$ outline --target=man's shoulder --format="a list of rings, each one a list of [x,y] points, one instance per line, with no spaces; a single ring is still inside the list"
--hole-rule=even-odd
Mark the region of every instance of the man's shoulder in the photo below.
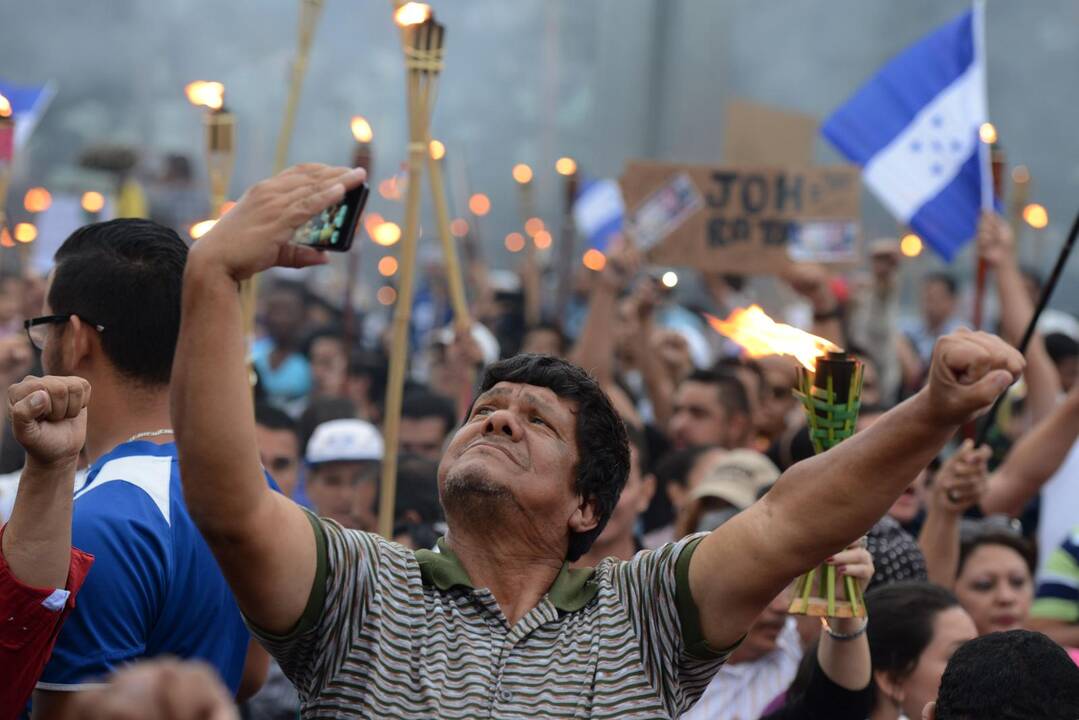
[[[94,517],[142,517],[152,508],[167,527],[173,524],[173,492],[178,486],[178,472],[174,454],[124,454],[104,459],[86,483],[75,492],[75,512],[76,522]]]

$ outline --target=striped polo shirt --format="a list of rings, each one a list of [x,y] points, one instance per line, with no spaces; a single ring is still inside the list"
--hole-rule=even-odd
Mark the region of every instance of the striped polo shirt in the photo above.
[[[1043,571],[1039,574],[1036,598],[1031,609],[1031,616],[1037,618],[1063,621],[1069,623],[1079,623],[1079,528],[1076,528],[1060,547],[1053,551],[1048,560]]]
[[[695,702],[734,648],[715,652],[704,642],[688,581],[689,561],[703,534],[641,554],[627,562],[605,559],[596,569],[563,569],[539,604],[511,627],[488,588],[474,588],[462,564],[440,539],[439,552],[410,550],[372,534],[344,529],[334,521],[310,517],[315,531],[318,563],[314,587],[300,622],[287,637],[255,631],[300,692],[303,718],[536,718],[675,718]]]

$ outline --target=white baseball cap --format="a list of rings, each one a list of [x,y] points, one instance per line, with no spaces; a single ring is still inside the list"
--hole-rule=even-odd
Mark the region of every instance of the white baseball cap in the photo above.
[[[330,462],[353,461],[381,461],[384,454],[384,446],[382,438],[377,428],[367,421],[356,419],[336,419],[318,425],[307,444],[305,461],[312,465]]]

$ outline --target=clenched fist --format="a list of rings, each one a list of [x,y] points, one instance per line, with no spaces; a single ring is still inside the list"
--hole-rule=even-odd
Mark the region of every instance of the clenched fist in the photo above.
[[[29,376],[22,381],[9,387],[9,412],[15,437],[26,451],[29,461],[45,468],[69,463],[74,467],[85,441],[86,434],[87,408],[91,394],[91,387],[88,381],[80,377]]]
[[[992,334],[961,329],[938,340],[934,348],[926,391],[932,420],[945,425],[958,426],[988,410],[999,395],[1020,376],[1025,366],[1024,358],[1017,350]]]
[[[294,232],[314,215],[342,199],[347,191],[358,187],[367,176],[364,170],[313,164],[304,164],[292,167],[251,187],[230,211],[223,216],[193,247],[193,256],[223,265],[233,279],[240,281],[272,266],[303,267],[325,263],[325,255],[315,248],[290,243]]]

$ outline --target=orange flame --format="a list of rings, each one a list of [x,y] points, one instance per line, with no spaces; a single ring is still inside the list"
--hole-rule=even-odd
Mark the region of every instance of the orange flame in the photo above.
[[[786,324],[776,323],[757,304],[746,308],[735,309],[725,321],[707,314],[708,322],[714,330],[732,340],[743,348],[750,357],[761,357],[769,355],[787,355],[793,357],[811,372],[815,369],[815,360],[829,352],[841,351],[839,347],[827,340]]]
[[[0,93],[0,117],[10,117],[12,114],[12,108],[10,102],[7,97]]]
[[[213,110],[218,110],[223,107],[224,87],[222,83],[213,81],[200,81],[189,82],[185,87],[185,93],[189,101],[196,106],[204,106]]]

